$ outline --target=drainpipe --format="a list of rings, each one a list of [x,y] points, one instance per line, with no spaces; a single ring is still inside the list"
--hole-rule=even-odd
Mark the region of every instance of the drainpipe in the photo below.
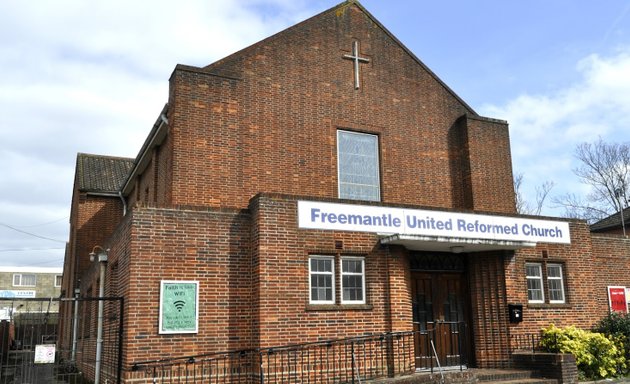
[[[127,212],[127,205],[126,200],[122,193],[122,190],[120,190],[119,192],[118,190],[118,195],[122,202],[123,206],[123,216],[126,216]]]
[[[78,339],[77,335],[78,329],[78,307],[79,303],[78,300],[80,293],[80,289],[76,288],[74,292],[75,293],[74,308],[74,313],[73,330],[72,335],[73,333],[72,344],[71,361],[74,363],[76,360],[77,341]]]
[[[625,236],[626,238],[626,231],[624,219],[624,205],[623,201],[625,200],[625,190],[623,187],[615,190],[615,196],[619,205],[620,213],[620,219],[624,238]]]
[[[99,290],[98,315],[97,322],[97,342],[96,347],[95,370],[94,384],[100,384],[101,363],[102,347],[103,321],[104,303],[103,299],[105,291],[105,279],[106,265],[108,257],[107,252],[110,250],[105,250],[99,246],[95,246],[92,252],[90,253],[91,261],[98,261],[100,273]],[[97,254],[93,251],[97,248],[101,250]]]

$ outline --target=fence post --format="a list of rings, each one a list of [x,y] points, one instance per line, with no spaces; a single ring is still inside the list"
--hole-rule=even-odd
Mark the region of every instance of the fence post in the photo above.
[[[123,354],[123,345],[124,323],[124,297],[119,297],[119,319],[118,342],[118,358],[117,365],[118,363],[117,372],[117,384],[120,384],[122,381],[122,376]]]
[[[264,369],[263,352],[261,351],[259,351],[260,363],[260,372],[259,376],[260,384],[264,384]]]
[[[354,344],[354,340],[352,340],[351,343],[351,361],[352,383],[354,384],[355,382],[355,361]]]
[[[393,340],[393,336],[391,332],[386,335],[386,351],[387,371],[388,377],[395,377],[395,362],[394,355]]]
[[[458,322],[457,325],[458,331],[458,335],[457,339],[458,347],[460,371],[463,371],[463,364],[466,359],[467,358],[463,355],[466,353],[462,350],[463,343],[462,342],[462,337],[466,337],[465,333],[466,329],[465,328],[466,324],[463,322]]]
[[[74,310],[72,325],[72,342],[71,359],[72,363],[76,363],[76,354],[78,338],[77,331],[78,333],[78,311],[79,301],[78,301],[80,294],[80,289],[76,288],[74,292],[75,294],[73,305],[74,305],[73,312]]]

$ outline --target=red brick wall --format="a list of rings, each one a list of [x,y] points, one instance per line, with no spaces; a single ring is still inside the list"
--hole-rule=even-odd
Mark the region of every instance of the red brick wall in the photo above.
[[[172,148],[172,178],[172,200],[173,205],[216,206],[245,208],[252,197],[260,192],[281,193],[331,198],[337,198],[336,131],[345,128],[379,135],[382,202],[449,208],[453,207],[503,212],[514,212],[508,133],[505,123],[470,117],[462,129],[467,130],[465,138],[452,134],[461,116],[474,113],[408,52],[353,3],[309,20],[204,69],[178,65],[172,76],[169,104],[169,132]],[[354,39],[360,40],[361,54],[370,58],[370,63],[361,65],[361,89],[355,90],[352,62],[341,58],[350,51]],[[468,200],[461,197],[461,180],[470,169]],[[483,171],[492,166],[493,175]],[[470,159],[461,157],[473,153]]]
[[[602,315],[608,313],[609,309],[609,305],[607,293],[607,286],[625,286],[630,288],[630,239],[615,235],[593,234],[592,237],[593,253],[599,256],[595,261],[594,270],[593,292],[594,300],[593,307]]]
[[[534,248],[519,250],[514,258],[510,259],[506,270],[508,302],[523,304],[523,323],[510,324],[510,332],[512,336],[538,333],[542,328],[550,325],[563,326],[573,325],[589,330],[596,322],[607,314],[606,290],[598,286],[608,279],[619,281],[611,276],[628,276],[626,270],[614,268],[601,268],[609,263],[609,257],[599,249],[593,247],[587,223],[574,221],[570,225],[572,245],[540,244]],[[525,262],[562,263],[565,282],[565,296],[566,304],[528,304]],[[546,280],[544,284],[546,299],[548,295]]]
[[[624,232],[623,227],[619,226],[621,227],[615,228],[613,228],[606,230],[596,232],[602,235],[622,235],[623,237]],[[626,234],[630,236],[630,223],[626,223]]]
[[[136,208],[132,213],[128,228],[121,232],[120,246],[112,249],[112,262],[119,262],[119,278],[126,301],[125,337],[126,367],[134,361],[206,353],[210,351],[231,350],[251,347],[252,318],[251,265],[249,243],[249,217],[247,213],[234,210],[213,210]],[[199,280],[199,334],[158,335],[160,280]],[[121,240],[126,237],[128,244]]]
[[[490,253],[477,253],[468,255],[468,275],[470,290],[470,301],[472,313],[472,332],[476,366],[483,368],[503,368],[507,366],[509,358],[507,323],[506,288],[504,257],[509,257],[502,252],[494,252]]]
[[[72,208],[70,243],[70,257],[66,259],[70,264],[68,272],[74,272],[67,276],[64,273],[64,280],[73,286],[63,286],[71,291],[75,288],[76,281],[90,266],[89,254],[96,245],[104,246],[105,242],[112,234],[122,218],[123,208],[121,200],[117,197],[101,197],[77,192],[74,196],[78,196]]]
[[[478,211],[500,212],[510,214],[516,213],[511,162],[510,145],[507,124],[502,121],[467,116],[466,120],[467,124],[468,150],[470,169],[470,182],[473,204],[472,208]]]
[[[168,135],[165,140],[159,145],[149,150],[146,155],[148,158],[146,167],[136,175],[133,181],[133,187],[130,193],[126,197],[127,205],[132,208],[136,205],[170,207],[172,198],[171,194],[172,190],[172,139]]]
[[[411,330],[411,305],[407,259],[404,255],[392,253],[385,247],[380,247],[374,234],[332,231],[318,231],[298,229],[297,220],[297,200],[265,194],[254,199],[251,205],[256,236],[255,246],[253,250],[258,302],[256,324],[258,328],[261,347],[356,336],[371,333]],[[335,256],[335,271],[336,305],[309,305],[309,288],[308,261],[310,255],[326,255]],[[365,258],[366,284],[366,305],[348,305],[340,303],[339,256],[360,256]]]

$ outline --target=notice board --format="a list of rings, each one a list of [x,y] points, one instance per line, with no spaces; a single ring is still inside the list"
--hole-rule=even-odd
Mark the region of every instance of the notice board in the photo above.
[[[611,312],[615,312],[628,313],[628,301],[626,295],[626,286],[608,286],[608,290],[609,306]]]
[[[198,301],[199,281],[181,281],[161,280],[160,295],[159,334],[189,333],[198,333]]]

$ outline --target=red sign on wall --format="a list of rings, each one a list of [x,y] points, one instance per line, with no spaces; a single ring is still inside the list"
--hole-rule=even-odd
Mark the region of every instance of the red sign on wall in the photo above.
[[[628,307],[626,295],[626,287],[622,286],[609,286],[608,289],[609,304],[611,312],[617,312],[628,313]]]

